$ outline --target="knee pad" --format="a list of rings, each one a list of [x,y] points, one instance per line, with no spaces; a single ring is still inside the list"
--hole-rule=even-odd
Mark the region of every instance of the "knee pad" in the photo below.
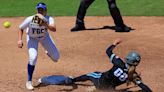
[[[29,64],[31,65],[35,65],[37,60],[37,51],[34,49],[30,48],[29,51]]]
[[[37,55],[32,55],[34,56],[29,56],[29,64],[31,65],[35,65],[37,60]]]
[[[31,65],[35,65],[37,60],[37,56],[31,56],[33,57],[29,57],[29,64]]]

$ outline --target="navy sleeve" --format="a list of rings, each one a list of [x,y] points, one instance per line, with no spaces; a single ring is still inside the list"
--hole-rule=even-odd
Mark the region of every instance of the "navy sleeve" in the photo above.
[[[117,66],[124,66],[125,65],[123,61],[116,55],[111,51],[115,48],[115,45],[111,45],[111,47],[110,45],[106,51],[107,54],[110,60],[110,62]]]
[[[142,89],[142,92],[152,92],[152,90],[139,79],[137,79],[133,82],[136,84]]]
[[[144,92],[152,92],[152,91],[148,86],[141,82],[141,83],[138,84],[138,85],[142,90]]]
[[[108,56],[108,57],[112,57],[110,56],[114,53],[112,51],[115,47],[115,45],[110,45],[112,46],[109,46],[107,50],[106,51],[106,52]]]

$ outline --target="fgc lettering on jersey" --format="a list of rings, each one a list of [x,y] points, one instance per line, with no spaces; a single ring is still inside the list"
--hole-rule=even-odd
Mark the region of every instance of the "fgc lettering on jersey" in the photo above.
[[[32,34],[40,34],[44,33],[47,29],[48,28],[41,28],[43,29],[36,28],[32,28]]]

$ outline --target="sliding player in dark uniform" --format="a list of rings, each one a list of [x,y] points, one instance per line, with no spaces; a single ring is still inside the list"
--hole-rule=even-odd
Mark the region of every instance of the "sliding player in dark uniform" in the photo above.
[[[141,77],[139,76],[135,70],[136,66],[140,63],[141,58],[139,54],[136,52],[130,52],[125,58],[125,63],[117,56],[111,51],[122,41],[118,39],[108,48],[106,52],[109,57],[111,62],[113,65],[113,67],[109,70],[105,72],[93,72],[88,74],[82,75],[78,77],[72,78],[72,81],[75,82],[85,81],[89,80],[94,83],[94,85],[96,88],[101,90],[110,88],[115,89],[115,87],[120,85],[124,83],[128,83],[132,82],[139,86],[142,90],[144,92],[152,92],[150,88],[141,81]]]

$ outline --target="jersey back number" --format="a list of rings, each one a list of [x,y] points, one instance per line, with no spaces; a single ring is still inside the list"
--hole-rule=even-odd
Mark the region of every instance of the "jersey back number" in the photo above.
[[[128,76],[121,68],[117,68],[114,72],[114,76],[119,77],[117,78],[121,81],[125,81]]]

